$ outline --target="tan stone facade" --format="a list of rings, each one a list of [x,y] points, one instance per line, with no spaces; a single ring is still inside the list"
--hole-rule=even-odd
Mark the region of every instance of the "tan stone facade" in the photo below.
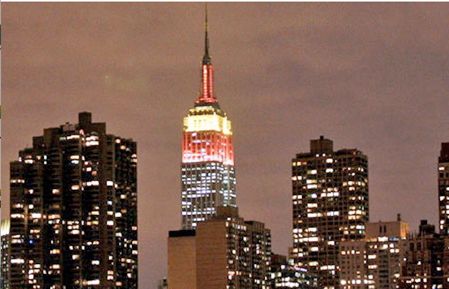
[[[168,283],[170,289],[197,289],[196,276],[196,239],[194,234],[189,233],[189,231],[175,231],[178,232],[187,232],[184,234],[181,233],[177,234],[171,234],[168,240]]]
[[[217,215],[206,221],[199,223],[196,230],[170,231],[168,242],[168,289],[266,289],[270,288],[271,237],[270,232],[263,223],[252,221],[245,221],[239,217],[237,209],[232,207],[219,207]]]
[[[228,276],[227,266],[227,249],[226,226],[226,220],[212,220],[208,222],[200,223],[197,230],[197,242],[198,246],[197,255],[197,263],[198,277],[197,275],[198,288],[221,289],[226,288]]]

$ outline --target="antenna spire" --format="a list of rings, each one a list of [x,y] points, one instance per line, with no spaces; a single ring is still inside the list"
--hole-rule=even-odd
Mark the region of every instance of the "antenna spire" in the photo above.
[[[201,90],[200,95],[196,103],[199,104],[205,104],[217,103],[217,99],[215,98],[214,91],[214,71],[213,67],[209,53],[209,49],[208,26],[208,18],[207,1],[205,4],[205,46],[204,55],[202,61],[202,69],[201,74],[202,78],[201,85]]]
[[[208,16],[207,1],[205,4],[205,49],[203,59],[203,64],[211,64],[211,58],[209,54],[209,46],[208,27]]]

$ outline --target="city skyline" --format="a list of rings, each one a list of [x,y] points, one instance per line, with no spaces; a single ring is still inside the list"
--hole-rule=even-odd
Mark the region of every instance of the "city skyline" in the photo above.
[[[369,50],[355,56],[345,55],[346,41],[352,41],[345,29],[355,32],[355,37],[362,37],[360,29],[348,27],[341,15],[347,13],[354,22],[359,12],[375,22],[376,16],[369,16],[370,5],[364,4],[362,11],[350,9],[351,5],[285,4],[212,4],[211,9],[211,32],[214,38],[214,62],[219,69],[222,80],[216,80],[220,98],[236,127],[236,158],[240,211],[243,218],[262,220],[272,230],[274,250],[283,254],[291,243],[291,217],[290,159],[299,151],[306,150],[308,141],[322,134],[334,139],[337,147],[360,148],[370,159],[370,196],[372,221],[378,219],[391,220],[399,211],[414,228],[420,219],[429,218],[433,224],[437,224],[437,159],[440,143],[448,140],[448,134],[440,131],[449,126],[449,119],[443,108],[448,86],[440,80],[449,67],[445,53],[447,42],[447,10],[429,9],[419,14],[419,5],[403,5],[404,12],[395,12],[410,21],[417,14],[427,21],[427,27],[412,33],[404,26],[398,26],[404,35],[405,43],[412,44],[415,63],[395,58],[398,71],[391,68],[388,60],[376,66],[372,58],[383,52],[392,57],[396,43],[387,32],[395,13],[385,10],[375,31],[359,48],[367,48],[371,42],[386,37],[393,49]],[[29,137],[39,132],[41,128],[72,120],[71,116],[80,111],[91,110],[98,120],[110,123],[111,132],[136,138],[144,155],[140,157],[140,206],[150,207],[140,218],[141,264],[142,268],[155,268],[165,262],[163,249],[167,231],[179,227],[179,166],[180,120],[198,91],[197,63],[201,52],[202,5],[198,4],[139,4],[127,6],[127,15],[120,5],[79,5],[71,18],[63,10],[70,6],[39,5],[18,11],[13,4],[6,4],[4,10],[5,29],[15,29],[12,16],[19,12],[24,17],[17,33],[5,33],[4,56],[4,99],[5,117],[3,127],[3,184],[8,183],[6,163],[15,158],[17,150],[27,145]],[[280,20],[278,15],[286,14],[285,20],[270,28],[254,18],[244,19],[249,10]],[[400,85],[393,85],[379,75],[367,73],[361,60],[371,60],[376,72],[383,71]],[[63,34],[47,34],[65,19],[71,23],[82,23]],[[143,276],[142,285],[154,287],[162,272],[156,269]],[[333,31],[348,37],[334,47],[328,30],[334,21],[341,24]],[[155,59],[146,48],[158,33],[154,24],[168,34],[156,41],[152,51],[157,53]],[[314,45],[341,58],[324,63]],[[155,14],[162,12],[178,15],[182,21],[168,22]],[[110,41],[110,50],[88,34],[92,31]],[[440,45],[427,56],[424,42],[432,40]],[[381,85],[383,79],[387,84],[385,96],[370,92]],[[314,15],[297,22],[292,10],[305,17],[301,8]],[[135,33],[124,38],[136,45],[123,48],[122,34],[131,31]],[[42,13],[59,16],[49,22],[40,22]],[[8,122],[9,110],[22,118],[16,123]],[[170,61],[162,58],[167,49],[177,53]],[[433,102],[421,100],[418,93],[435,92],[429,96]],[[289,42],[280,32],[295,36],[295,44]],[[135,21],[150,30],[133,30]],[[319,33],[321,42],[309,34],[309,29]],[[253,51],[260,56],[268,57],[269,61],[250,56]],[[428,64],[420,73],[414,74],[421,63]],[[219,23],[230,23],[241,30],[228,28]],[[189,41],[179,49],[173,45],[184,41]],[[150,212],[165,204],[167,210]],[[269,7],[276,7],[277,15],[268,12]],[[416,44],[410,40],[415,33],[419,36]],[[357,84],[349,88],[338,81]],[[182,29],[192,38],[180,37]],[[291,25],[295,28],[285,32],[283,26]],[[429,27],[437,29],[426,38]],[[417,121],[413,114],[420,111],[422,115]],[[286,54],[272,56],[268,54],[280,51]],[[412,86],[411,79],[424,85]],[[147,37],[145,42],[135,41],[140,37]],[[410,104],[408,93],[415,93]],[[259,176],[269,174],[270,178],[264,180]],[[80,7],[89,8],[86,16]],[[37,108],[43,112],[39,115],[33,114]],[[59,47],[64,47],[64,53],[59,55]],[[107,100],[113,100],[110,106],[104,105]],[[130,95],[130,100],[122,99],[123,95]],[[44,77],[51,77],[53,82],[47,82]],[[431,91],[425,84],[433,84]],[[66,49],[71,57],[65,58]],[[49,7],[46,11],[36,7]]]

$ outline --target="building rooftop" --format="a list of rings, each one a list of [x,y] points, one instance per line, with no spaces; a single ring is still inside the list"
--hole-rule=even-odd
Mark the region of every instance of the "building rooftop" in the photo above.
[[[181,237],[191,237],[196,235],[196,234],[195,230],[176,230],[174,231],[169,231],[169,236],[170,238]]]

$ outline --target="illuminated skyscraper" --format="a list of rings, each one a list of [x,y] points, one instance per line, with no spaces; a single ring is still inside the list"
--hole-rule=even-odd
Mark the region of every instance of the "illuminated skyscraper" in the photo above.
[[[293,245],[291,256],[297,266],[304,267],[311,273],[317,275],[319,288],[330,289],[339,287],[339,241],[361,239],[365,237],[365,224],[368,220],[368,166],[367,157],[360,151],[356,149],[344,149],[333,151],[333,141],[320,136],[320,139],[312,140],[310,152],[297,154],[292,161],[293,211]]]
[[[199,97],[184,119],[182,150],[181,182],[182,186],[182,229],[195,229],[198,222],[203,221],[216,214],[217,207],[222,206],[236,207],[236,182],[234,166],[234,152],[233,148],[231,123],[226,114],[219,106],[214,89],[214,71],[209,52],[209,45],[207,21],[207,12],[206,10],[205,33],[205,49],[202,64],[202,83]]]
[[[440,233],[443,235],[449,236],[449,142],[447,143],[442,143],[441,152],[439,157],[438,170],[439,199],[439,225]]]
[[[18,160],[11,162],[10,169],[10,276],[9,280],[11,288],[38,289],[90,288],[95,289],[137,288],[137,166],[136,143],[130,139],[122,138],[106,133],[106,123],[95,123],[91,121],[91,113],[84,112],[79,114],[79,124],[67,123],[58,127],[45,129],[42,136],[33,137],[33,146],[20,151]]]

